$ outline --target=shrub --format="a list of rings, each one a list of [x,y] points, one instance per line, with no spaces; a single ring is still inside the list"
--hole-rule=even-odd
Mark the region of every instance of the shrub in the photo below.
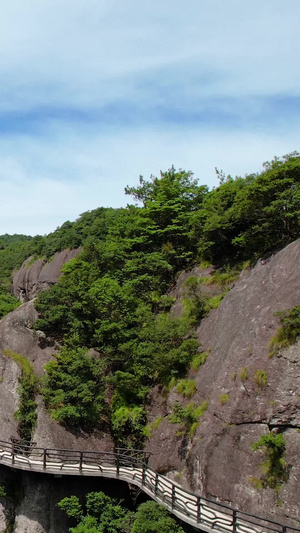
[[[175,423],[183,425],[184,427],[183,431],[179,431],[177,435],[187,435],[192,439],[199,424],[199,420],[204,414],[208,407],[208,401],[206,400],[199,406],[193,403],[191,403],[184,407],[177,401],[173,406],[173,410],[172,414],[167,417],[171,423]]]
[[[21,305],[21,302],[11,294],[7,291],[3,287],[0,287],[0,319]]]
[[[124,503],[113,498],[101,491],[88,493],[86,497],[85,513],[82,512],[82,508],[76,495],[65,498],[58,503],[58,507],[68,515],[77,525],[68,530],[73,533],[130,533],[184,533],[183,529],[178,525],[174,518],[171,517],[166,509],[153,501],[148,501],[139,505],[136,512],[129,511],[124,505]]]
[[[196,372],[200,366],[204,364],[205,363],[208,356],[209,356],[209,352],[202,352],[200,353],[195,355],[192,360],[191,363],[191,368]]]
[[[207,309],[208,313],[211,309],[216,309],[221,303],[228,290],[226,289],[222,294],[218,295],[212,297],[207,300]]]
[[[207,296],[199,290],[199,284],[202,282],[196,276],[192,276],[187,278],[183,286],[183,301],[185,313],[189,320],[192,326],[196,326],[202,319],[207,313],[206,308]]]
[[[68,529],[73,533],[120,533],[124,531],[130,532],[134,514],[120,504],[122,503],[108,496],[103,491],[87,493],[86,500],[86,515],[82,512],[82,508],[77,497],[73,496],[65,498],[58,503],[59,508],[66,512],[67,516],[79,524],[73,528]]]
[[[157,533],[155,532],[164,533],[184,533],[182,529],[169,514],[167,510],[157,504],[156,502],[148,501],[149,502],[142,503],[135,514],[135,518],[132,529],[132,533]]]
[[[271,340],[269,344],[269,357],[273,357],[273,356],[278,354],[279,350],[290,345],[295,343],[297,339],[300,334],[300,306],[296,306],[291,309],[274,313],[275,316],[279,316],[281,324],[281,328],[278,329],[277,333]]]
[[[226,267],[221,270],[217,270],[208,278],[207,279],[206,284],[208,285],[212,284],[216,284],[220,285],[223,289],[228,288],[228,286],[232,284],[236,280],[239,275],[239,271],[235,268],[231,268],[231,266],[230,265],[226,265]]]
[[[144,432],[146,416],[144,408],[136,405],[130,406],[124,405],[112,413],[112,428],[115,441],[118,446],[125,446],[131,448],[136,448],[141,446],[145,436]]]
[[[248,369],[247,367],[243,367],[240,371],[240,378],[242,382],[245,382],[248,378]]]
[[[221,405],[228,403],[230,399],[230,396],[228,394],[224,393],[219,396],[219,401]]]
[[[66,512],[67,516],[70,518],[80,519],[82,516],[82,507],[80,503],[78,498],[73,495],[69,497],[66,497],[59,502],[58,501],[58,506],[62,511]]]
[[[154,420],[144,428],[143,432],[144,436],[149,438],[150,437],[153,430],[158,429],[159,426],[163,420],[163,417],[158,417]]]
[[[269,487],[273,489],[278,493],[282,484],[287,481],[288,476],[288,472],[285,459],[285,442],[282,434],[277,434],[271,433],[268,435],[264,435],[256,442],[251,445],[254,452],[262,449],[265,455],[266,459],[261,465],[261,468],[263,473],[261,478],[258,482],[258,487],[260,482],[263,488]]]
[[[266,387],[267,383],[267,376],[265,372],[261,370],[256,370],[255,375],[255,381],[256,385],[260,388],[262,388]]]
[[[46,375],[42,392],[46,407],[48,408],[53,418],[68,427],[75,429],[82,428],[89,431],[100,427],[103,422],[105,415],[106,407],[104,399],[104,384],[103,380],[104,362],[89,355],[85,348],[73,348],[68,345],[64,345],[61,349],[59,354],[55,355],[55,360],[51,361],[45,365]]]
[[[180,395],[181,393],[184,397],[191,398],[196,392],[196,385],[195,380],[190,380],[184,379],[186,380],[181,380],[178,384],[176,388],[176,390]]]

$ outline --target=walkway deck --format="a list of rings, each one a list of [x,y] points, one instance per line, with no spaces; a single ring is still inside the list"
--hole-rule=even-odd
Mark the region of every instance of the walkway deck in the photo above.
[[[183,521],[202,531],[211,533],[216,531],[226,533],[285,533],[300,532],[300,529],[291,527],[242,512],[225,505],[217,503],[188,491],[148,467],[142,455],[127,452],[121,450],[117,453],[81,451],[35,448],[28,448],[0,440],[0,463],[15,469],[59,475],[99,476],[118,479],[137,486],[148,495]]]

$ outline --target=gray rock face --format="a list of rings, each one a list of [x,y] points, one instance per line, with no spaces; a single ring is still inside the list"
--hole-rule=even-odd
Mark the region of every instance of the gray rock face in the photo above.
[[[208,409],[202,419],[193,440],[174,435],[177,429],[165,418],[161,425],[153,432],[148,444],[148,449],[156,454],[151,460],[154,468],[179,472],[181,483],[192,490],[252,513],[270,517],[275,520],[299,524],[300,479],[300,404],[299,400],[300,380],[300,342],[281,352],[279,356],[268,358],[270,340],[281,323],[274,313],[300,304],[300,241],[296,241],[267,261],[260,261],[254,269],[243,272],[239,279],[227,294],[219,307],[203,320],[196,333],[204,351],[211,350],[205,364],[196,372],[190,371],[189,379],[196,379],[197,391],[193,399],[187,400],[172,392],[158,411],[159,400],[156,396],[149,414],[150,420],[170,412],[174,400],[180,400],[184,405],[192,401],[199,405],[204,399],[209,401]],[[250,478],[262,476],[260,465],[264,458],[263,452],[252,452],[251,444],[274,428],[278,428],[283,431],[286,444],[286,460],[289,470],[288,482],[282,486],[279,495],[281,506],[276,505],[278,498],[272,489],[257,490]],[[267,384],[260,383],[261,371],[265,373]],[[172,441],[167,437],[173,426]]]
[[[45,363],[49,361],[54,351],[54,347],[45,347],[43,350],[40,345],[40,340],[45,338],[42,332],[38,332],[33,329],[34,323],[38,316],[34,306],[34,302],[30,301],[21,305],[13,312],[5,316],[0,322],[0,361],[2,360],[5,365],[9,359],[3,354],[7,349],[24,356],[33,364],[37,375],[43,375]],[[2,383],[6,383],[5,379]]]
[[[18,308],[4,317],[0,322],[0,416],[4,422],[1,428],[1,440],[9,440],[11,436],[16,436],[16,425],[13,415],[18,407],[19,398],[18,391],[18,382],[21,372],[19,367],[8,354],[11,351],[24,356],[32,363],[36,375],[41,377],[44,373],[44,365],[53,358],[56,346],[47,346],[42,348],[40,343],[41,333],[32,328],[37,317],[37,313],[34,307],[35,302],[31,301],[23,304]],[[38,397],[38,424],[33,439],[39,447],[70,448],[86,450],[96,449],[101,450],[111,450],[113,446],[110,437],[101,433],[95,434],[91,437],[82,433],[76,436],[52,420],[46,411],[42,401]]]
[[[89,492],[102,490],[117,498],[124,498],[130,501],[130,492],[128,486],[115,480],[111,480],[103,478],[94,478],[75,476],[71,477],[67,476],[58,477],[30,472],[16,471],[0,466],[0,484],[9,487],[9,494],[5,506],[0,506],[0,532],[8,531],[7,526],[13,524],[13,533],[66,533],[71,525],[68,521],[65,513],[58,508],[57,503],[64,498],[75,494],[83,505],[85,501],[85,495]]]
[[[27,259],[19,270],[13,275],[13,294],[23,302],[26,302],[32,299],[41,291],[49,288],[53,284],[57,282],[61,274],[61,269],[63,265],[78,255],[82,251],[82,247],[74,250],[64,250],[55,254],[51,261],[41,260],[34,260],[31,256]]]
[[[17,363],[9,356],[9,351],[24,355],[33,365],[36,375],[43,376],[45,363],[52,359],[55,350],[55,346],[47,346],[47,342],[40,344],[41,332],[37,332],[32,329],[37,316],[33,300],[23,304],[13,312],[5,316],[0,322],[0,440],[9,442],[12,436],[18,438],[18,425],[14,417],[15,412],[19,406],[18,380],[21,375],[21,370]],[[8,522],[14,523],[14,533],[63,533],[67,530],[65,518],[55,505],[59,500],[74,493],[73,488],[77,484],[67,479],[62,482],[62,489],[58,490],[60,479],[54,480],[53,476],[20,473],[16,478],[10,469],[0,465],[0,484],[10,485],[17,494],[12,503],[9,499],[0,508],[0,531],[4,531]],[[44,407],[41,397],[37,397],[37,405],[38,422],[33,438],[38,447],[59,448],[65,449],[113,451],[113,443],[109,435],[99,432],[91,436],[83,433],[76,435],[70,432],[51,419]]]

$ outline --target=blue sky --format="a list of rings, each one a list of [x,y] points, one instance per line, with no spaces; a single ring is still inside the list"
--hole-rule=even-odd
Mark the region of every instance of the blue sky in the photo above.
[[[124,194],[124,186],[137,184],[139,175],[148,177],[172,166],[193,171],[199,182],[211,186],[217,185],[214,167],[234,176],[261,170],[264,161],[299,149],[300,119],[300,71],[298,67],[300,44],[299,26],[300,0],[156,0],[146,3],[134,0],[11,0],[0,5],[0,184],[1,197],[0,233],[46,234],[67,220],[75,220],[82,212],[102,206],[125,206],[129,199]]]

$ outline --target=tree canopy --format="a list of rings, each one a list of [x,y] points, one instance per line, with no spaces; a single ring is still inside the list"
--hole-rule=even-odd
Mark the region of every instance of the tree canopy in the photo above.
[[[68,517],[77,522],[76,526],[69,529],[70,533],[183,533],[185,532],[163,507],[152,501],[145,502],[139,505],[136,512],[128,510],[122,501],[118,501],[101,491],[87,494],[84,508],[80,503],[79,499],[75,496],[66,497],[58,503],[59,508],[66,513]]]

